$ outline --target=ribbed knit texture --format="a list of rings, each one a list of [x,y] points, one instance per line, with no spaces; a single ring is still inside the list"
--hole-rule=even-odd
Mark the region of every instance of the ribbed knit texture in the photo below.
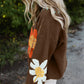
[[[40,64],[45,60],[47,59],[48,61],[47,66],[46,64],[47,70],[47,75],[46,73],[47,80],[50,79],[55,79],[57,80],[61,78],[62,76],[63,78],[63,75],[66,69],[67,65],[66,49],[67,47],[67,38],[65,30],[62,30],[60,23],[58,21],[54,20],[52,16],[51,15],[50,10],[43,10],[43,8],[38,17],[37,23],[36,21],[35,27],[38,31],[37,40],[32,56],[32,58],[28,58],[28,73],[27,75],[26,84],[38,84],[36,83],[38,82],[34,83],[33,81],[33,77],[35,77],[29,74],[29,70],[33,68],[30,67],[30,61],[31,63],[32,59],[36,59],[39,60]],[[44,83],[45,82],[41,83],[44,84]]]

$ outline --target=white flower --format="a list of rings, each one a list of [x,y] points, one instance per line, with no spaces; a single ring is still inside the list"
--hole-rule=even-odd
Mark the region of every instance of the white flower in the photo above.
[[[47,67],[46,67],[48,60],[46,60],[39,65],[39,61],[36,59],[32,59],[33,63],[31,61],[30,66],[30,67],[34,69],[35,70],[29,70],[29,73],[32,75],[34,75],[33,80],[35,82],[39,81],[38,82],[37,84],[42,84],[42,82],[45,82],[46,78],[45,74],[47,73]]]

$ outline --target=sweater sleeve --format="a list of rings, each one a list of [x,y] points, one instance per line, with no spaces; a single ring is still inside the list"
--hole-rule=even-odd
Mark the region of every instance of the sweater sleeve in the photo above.
[[[47,78],[46,73],[47,75],[47,70],[48,66],[47,66],[49,62],[49,61],[51,58],[51,57],[55,50],[57,45],[61,29],[61,27],[60,23],[55,20],[42,19],[42,22],[41,20],[38,32],[37,39],[34,50],[33,49],[33,53],[31,58],[29,58],[29,63],[28,61],[29,65],[29,73],[31,77],[32,75],[32,80],[34,84],[37,82],[39,83],[37,84],[44,84],[41,82],[45,82],[46,78]]]

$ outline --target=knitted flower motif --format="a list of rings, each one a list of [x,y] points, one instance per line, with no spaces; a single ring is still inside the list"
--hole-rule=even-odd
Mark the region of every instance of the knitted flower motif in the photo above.
[[[30,67],[34,69],[35,70],[29,70],[29,73],[34,76],[33,79],[34,83],[35,82],[39,81],[38,82],[37,84],[42,84],[42,82],[45,82],[46,78],[45,74],[47,73],[47,66],[46,68],[47,62],[49,60],[46,60],[39,65],[39,61],[36,59],[32,59],[33,63],[31,61],[30,66]]]
[[[28,46],[28,50],[29,58],[32,58],[33,51],[35,47],[37,39],[37,29],[33,29],[33,26],[31,29],[29,40]]]

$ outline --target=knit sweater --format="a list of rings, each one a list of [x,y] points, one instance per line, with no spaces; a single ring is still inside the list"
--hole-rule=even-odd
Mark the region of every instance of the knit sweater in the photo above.
[[[66,69],[67,65],[66,49],[67,47],[67,36],[65,28],[64,27],[64,31],[61,27],[61,25],[58,21],[54,20],[52,16],[51,15],[50,9],[46,10],[42,9],[39,15],[38,14],[38,19],[36,23],[37,24],[34,24],[31,28],[31,30],[28,43],[28,73],[27,75],[26,84],[45,84],[45,81],[49,79],[56,79],[56,80],[61,78],[62,76],[63,78],[63,75]]]

